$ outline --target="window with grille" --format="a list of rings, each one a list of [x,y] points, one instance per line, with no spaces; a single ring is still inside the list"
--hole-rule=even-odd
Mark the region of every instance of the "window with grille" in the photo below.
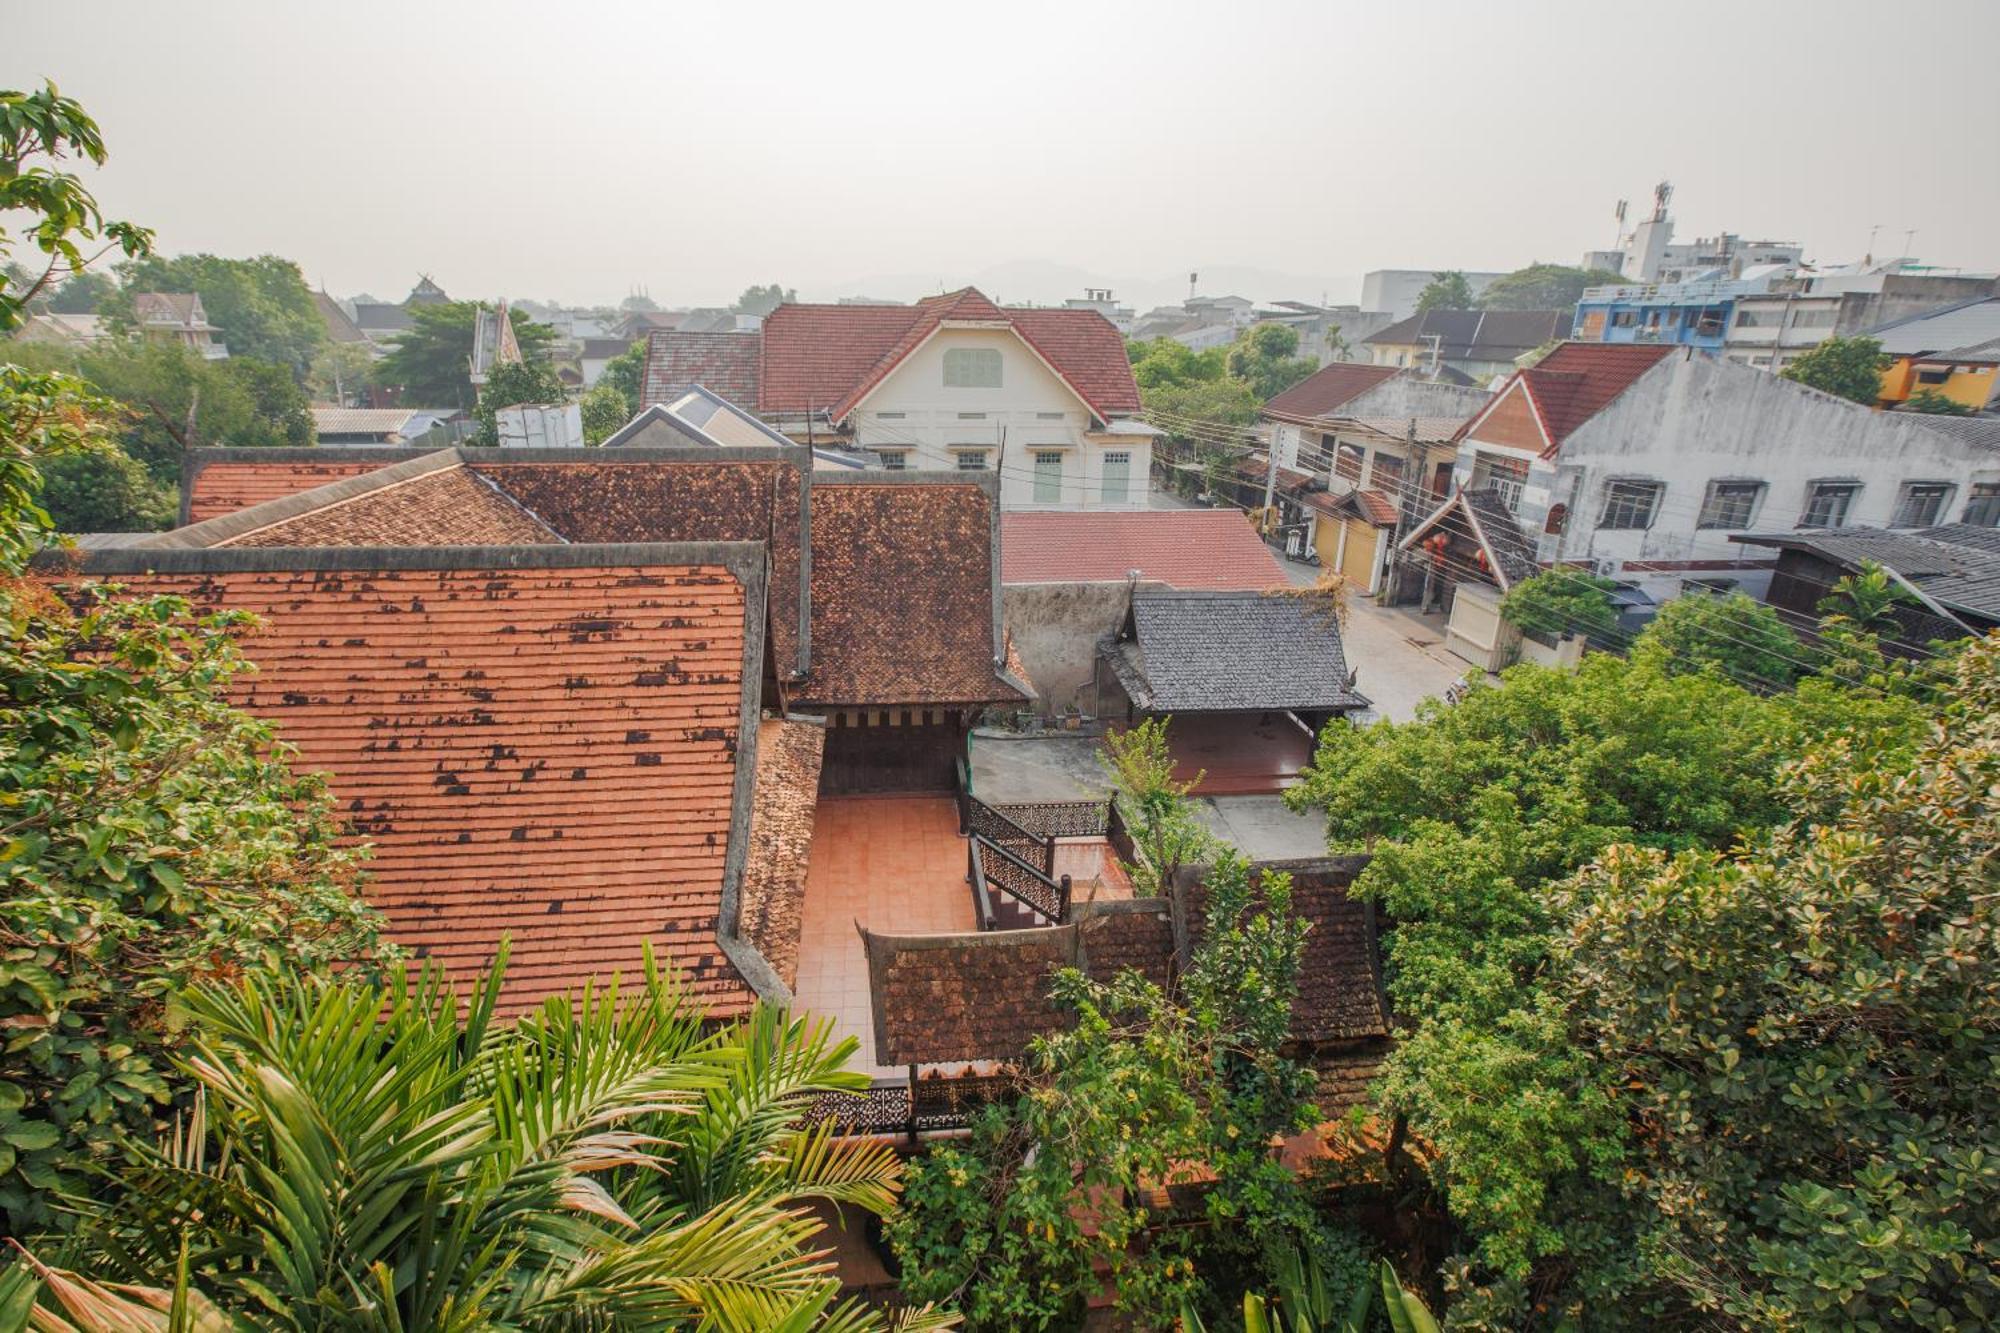
[[[1113,451],[1104,453],[1101,492],[1102,501],[1106,503],[1123,503],[1127,501],[1130,487],[1131,455],[1129,451]]]
[[[944,385],[950,387],[1002,388],[1002,360],[1000,350],[991,348],[950,348],[945,350],[943,361]]]
[[[1796,312],[1792,319],[1792,328],[1825,328],[1835,325],[1837,312],[1829,309],[1804,309]]]
[[[1800,519],[1799,526],[1803,528],[1836,528],[1844,525],[1853,501],[1859,489],[1858,483],[1834,482],[1818,482],[1809,485],[1807,506]]]
[[[1709,485],[1697,523],[1699,529],[1743,530],[1750,527],[1765,483],[1753,481],[1715,481]]]
[[[1613,530],[1642,530],[1650,527],[1663,489],[1663,483],[1647,481],[1613,481],[1608,486],[1598,528]]]
[[[1975,483],[1970,488],[1967,504],[1962,521],[1970,526],[2000,527],[2000,483]]]
[[[908,450],[876,450],[877,454],[885,470],[907,470],[908,464]]]
[[[1398,456],[1377,452],[1372,456],[1368,484],[1373,488],[1386,492],[1393,498],[1400,498],[1404,469],[1404,459]]]
[[[1892,527],[1909,528],[1934,526],[1939,522],[1953,489],[1951,483],[1935,482],[1914,482],[1903,485]]]
[[[958,451],[956,455],[956,469],[962,471],[983,471],[988,469],[988,451],[983,449]]]
[[[1059,502],[1061,494],[1063,454],[1059,451],[1038,451],[1033,454],[1034,500],[1039,503],[1050,503]]]

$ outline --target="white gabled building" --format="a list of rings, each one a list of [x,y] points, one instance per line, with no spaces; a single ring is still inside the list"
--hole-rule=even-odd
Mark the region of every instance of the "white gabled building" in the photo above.
[[[1728,580],[1758,594],[1769,581],[1770,563],[1731,539],[1737,533],[1854,526],[1911,530],[1955,521],[1994,524],[2000,477],[2000,433],[1940,429],[1919,415],[1878,412],[1734,362],[1684,348],[1568,342],[1531,369],[1515,373],[1460,433],[1453,475],[1454,493],[1487,498],[1487,513],[1512,513],[1523,550],[1538,564],[1572,563],[1640,586],[1657,596],[1673,596],[1687,579]],[[1404,559],[1421,569],[1429,520],[1398,543]],[[1506,567],[1506,550],[1485,552],[1497,567]]]
[[[696,335],[652,334],[643,402],[669,402],[695,383],[723,392],[796,441],[861,451],[887,470],[1000,472],[1003,508],[1145,508],[1155,430],[1139,420],[1140,398],[1120,334],[1095,308],[1002,308],[970,288],[907,306],[786,304],[770,314],[757,334]]]

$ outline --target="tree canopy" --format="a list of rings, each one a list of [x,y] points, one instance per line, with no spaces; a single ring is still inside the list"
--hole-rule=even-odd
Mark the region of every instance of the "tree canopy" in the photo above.
[[[1459,1242],[1445,1269],[1454,1321],[1467,1328],[1517,1328],[1594,1308],[1631,1310],[1634,1319],[1667,1324],[1693,1300],[1674,1286],[1669,1256],[1647,1250],[1633,1197],[1656,1179],[1652,1145],[1675,1126],[1673,1106],[1660,1102],[1664,1122],[1635,1121],[1634,1106],[1677,1084],[1664,1078],[1678,1057],[1659,1049],[1658,1080],[1641,1087],[1625,1061],[1648,1050],[1645,1036],[1608,1029],[1577,1010],[1603,982],[1571,985],[1574,933],[1591,899],[1569,887],[1588,868],[1712,855],[1796,817],[1799,796],[1769,775],[1829,744],[1865,749],[1879,767],[1906,761],[1926,729],[1925,690],[1859,690],[1815,675],[1791,691],[1753,693],[1716,672],[1686,671],[1644,638],[1629,660],[1593,653],[1573,673],[1513,667],[1498,688],[1476,688],[1457,706],[1428,705],[1414,723],[1328,729],[1292,801],[1325,811],[1331,846],[1375,853],[1356,889],[1380,902],[1391,921],[1387,991],[1407,1030],[1376,1088],[1378,1104],[1422,1143],[1431,1201]],[[1706,1132],[1728,1136],[1719,1119]]]
[[[1974,407],[1954,400],[1934,389],[1926,388],[1913,393],[1903,405],[1903,410],[1930,415],[1969,417],[1978,414]]]
[[[1497,278],[1486,287],[1477,301],[1481,308],[1492,310],[1570,310],[1578,303],[1584,291],[1591,287],[1622,284],[1625,280],[1621,273],[1554,264],[1536,263]]]
[[[1417,313],[1425,313],[1434,310],[1457,310],[1472,309],[1475,297],[1464,271],[1448,270],[1436,273],[1419,295],[1416,306]]]
[[[415,305],[407,309],[414,327],[396,335],[392,348],[376,365],[377,383],[401,390],[404,403],[415,406],[471,408],[475,402],[470,369],[478,302],[457,301]],[[520,310],[510,310],[510,318],[524,359],[541,360],[556,334],[552,326],[532,321]]]
[[[94,271],[86,271],[69,277],[48,297],[47,308],[54,313],[83,314],[97,313],[101,304],[117,292],[117,284],[109,275]]]
[[[525,360],[518,363],[503,363],[492,368],[482,389],[474,414],[479,423],[478,443],[496,446],[499,442],[496,414],[498,409],[523,404],[558,404],[567,401],[567,392],[555,370],[547,361]]]
[[[37,93],[0,89],[0,220],[14,214],[30,219],[26,235],[39,254],[39,273],[30,272],[16,257],[16,237],[0,226],[0,261],[8,265],[10,281],[0,287],[0,335],[12,332],[22,324],[26,309],[49,287],[82,274],[92,261],[113,250],[133,260],[151,253],[153,232],[130,222],[105,218],[97,201],[78,175],[62,168],[72,159],[102,167],[108,155],[98,126],[76,100],[62,96],[52,81]],[[20,285],[11,279],[18,272],[28,280]]]
[[[625,405],[625,420],[641,411],[640,397],[642,392],[648,341],[639,338],[624,352],[607,362],[594,388],[610,388],[620,395]]]
[[[1633,650],[1637,655],[1656,661],[1662,670],[1677,674],[1709,669],[1751,690],[1786,689],[1811,662],[1805,645],[1773,608],[1739,591],[1712,595],[1692,593],[1673,599],[1661,607]]]
[[[1246,384],[1260,401],[1266,401],[1311,375],[1318,368],[1314,359],[1297,356],[1299,341],[1296,330],[1280,324],[1259,324],[1246,329],[1227,349],[1225,364],[1229,376]]]
[[[1572,570],[1556,569],[1533,576],[1515,585],[1502,601],[1502,611],[1506,618],[1525,632],[1542,636],[1587,635],[1605,636],[1617,628],[1618,616],[1609,594],[1617,587],[1614,581]]]
[[[147,292],[193,292],[200,296],[209,321],[217,327],[232,356],[280,364],[302,381],[326,337],[324,323],[298,265],[272,254],[249,259],[229,259],[205,253],[172,257],[150,256],[121,265],[122,289],[106,301],[105,313],[131,320],[134,296]]]
[[[1880,398],[1882,373],[1892,362],[1884,353],[1878,340],[1862,336],[1829,338],[1798,357],[1779,372],[1782,377],[1854,402],[1872,406]]]
[[[752,315],[768,315],[780,305],[796,300],[796,290],[784,288],[781,284],[773,283],[764,286],[753,285],[744,289],[731,308],[734,312]]]

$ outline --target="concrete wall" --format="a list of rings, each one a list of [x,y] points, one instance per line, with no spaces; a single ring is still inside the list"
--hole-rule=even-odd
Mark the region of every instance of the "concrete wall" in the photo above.
[[[1814,481],[1853,482],[1861,487],[1847,514],[1846,526],[1889,527],[1906,482],[1946,481],[1956,487],[1942,512],[1942,522],[1959,522],[1972,483],[2000,481],[2000,455],[1924,427],[1920,418],[1876,412],[1733,361],[1682,351],[1671,356],[1568,438],[1553,461],[1483,438],[1469,439],[1459,452],[1455,481],[1468,485],[1479,452],[1530,461],[1518,513],[1522,529],[1537,543],[1540,560],[1602,561],[1614,577],[1633,578],[1655,594],[1674,595],[1682,579],[1748,561],[1767,564],[1769,556],[1729,541],[1730,531],[1696,527],[1710,480],[1759,481],[1765,488],[1746,531],[1785,531],[1798,525]],[[1608,486],[1614,480],[1648,480],[1665,484],[1651,526],[1643,531],[1598,528]],[[1568,508],[1563,533],[1544,532],[1548,509],[1559,502]],[[1745,590],[1756,591],[1768,578],[1768,568],[1740,575]],[[1478,432],[1485,437],[1493,417]]]
[[[1044,716],[1054,716],[1070,706],[1094,713],[1098,704],[1092,687],[1098,639],[1118,628],[1128,608],[1131,584],[1121,581],[1007,585],[1002,588],[1004,625],[1037,691],[1037,706]],[[1163,584],[1143,581],[1141,588],[1160,588]]]

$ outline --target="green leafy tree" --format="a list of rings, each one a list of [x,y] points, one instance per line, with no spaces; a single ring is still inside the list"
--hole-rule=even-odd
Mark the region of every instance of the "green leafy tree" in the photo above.
[[[1198,353],[1173,338],[1163,337],[1151,340],[1127,342],[1127,354],[1141,391],[1221,381],[1228,376],[1227,348],[1211,348]]]
[[[1078,1017],[1071,1029],[1037,1040],[1025,1066],[1020,1096],[981,1115],[967,1141],[938,1147],[911,1167],[903,1211],[889,1227],[908,1295],[918,1300],[959,1299],[974,1329],[1076,1328],[1088,1297],[1108,1283],[1122,1312],[1139,1327],[1168,1327],[1184,1304],[1213,1308],[1267,1283],[1282,1261],[1302,1245],[1337,1253],[1340,1243],[1322,1238],[1300,1182],[1269,1150],[1272,1137],[1304,1130],[1319,1118],[1308,1097],[1312,1077],[1278,1054],[1295,991],[1305,929],[1291,911],[1289,879],[1270,875],[1254,886],[1242,860],[1224,854],[1210,872],[1207,926],[1197,960],[1173,998],[1132,971],[1098,982],[1071,970],[1056,978],[1056,994]],[[1166,1219],[1145,1203],[1151,1188],[1172,1180],[1192,1161],[1214,1175],[1204,1203],[1208,1226],[1161,1226]]]
[[[91,270],[72,275],[61,283],[48,298],[47,307],[51,312],[73,314],[91,314],[116,293],[118,287],[111,276]]]
[[[1481,292],[1477,303],[1480,308],[1491,310],[1570,310],[1579,302],[1584,291],[1592,287],[1618,285],[1626,281],[1621,274],[1613,271],[1580,268],[1556,264],[1536,263],[1496,278]]]
[[[1819,744],[1780,779],[1792,816],[1736,853],[1614,850],[1562,889],[1556,909],[1565,920],[1550,988],[1555,1038],[1589,1059],[1581,1083],[1636,1131],[1617,1150],[1618,1189],[1600,1203],[1635,1247],[1651,1308],[1754,1328],[1982,1329],[2000,1309],[2000,1126],[1989,1111],[2000,1094],[2000,910],[1994,895],[1994,851],[2000,836],[2000,639],[1987,639],[1961,655],[1945,709],[1916,752],[1863,739]]]
[[[805,1209],[817,1201],[883,1214],[892,1206],[901,1168],[890,1147],[799,1121],[798,1106],[815,1094],[862,1090],[868,1079],[843,1068],[856,1043],[832,1038],[830,1025],[765,1007],[712,1033],[699,1006],[651,964],[642,979],[551,999],[510,1023],[495,1015],[505,960],[468,996],[397,972],[388,984],[262,978],[196,987],[183,1003],[196,1032],[188,1068],[201,1087],[204,1113],[140,1159],[117,1206],[90,1209],[76,1242],[94,1277],[173,1289],[247,1328],[888,1330],[889,1319],[838,1298],[839,1285],[812,1245],[822,1226]],[[950,1318],[919,1311],[900,1327],[948,1328]]]
[[[1633,655],[1656,663],[1662,671],[1675,674],[1712,670],[1749,689],[1766,691],[1790,687],[1810,658],[1799,638],[1773,608],[1740,592],[1725,594],[1690,593],[1667,602],[1635,640]]]
[[[101,167],[108,157],[98,126],[77,101],[61,96],[51,81],[39,93],[0,90],[0,218],[15,216],[27,219],[26,237],[40,254],[38,275],[18,266],[15,236],[0,226],[0,260],[27,277],[26,283],[9,282],[0,288],[0,335],[14,331],[22,323],[27,308],[52,285],[80,276],[91,263],[114,250],[135,259],[151,253],[153,232],[129,222],[106,219],[94,197],[77,175],[61,168],[66,161],[77,160]]]
[[[376,351],[369,343],[327,341],[316,353],[306,379],[306,386],[315,401],[347,405],[362,397],[375,380]]]
[[[326,338],[324,323],[297,263],[270,254],[242,260],[199,254],[172,257],[150,256],[121,265],[122,288],[106,305],[106,313],[131,320],[133,297],[143,292],[193,292],[200,296],[209,321],[219,329],[233,356],[282,365],[297,379],[303,379]]]
[[[1903,410],[1921,414],[1962,417],[1977,416],[1976,408],[1956,401],[1933,389],[1925,388],[1911,395],[1903,405]]]
[[[641,397],[648,345],[644,338],[636,341],[623,353],[607,362],[594,388],[610,388],[620,394],[625,406],[625,421],[634,416],[642,409]]]
[[[407,309],[414,327],[396,335],[394,345],[376,365],[377,383],[401,391],[403,402],[418,406],[472,408],[475,396],[470,378],[476,312],[481,308],[478,302],[460,301],[417,305]],[[532,361],[544,360],[556,333],[551,326],[534,322],[518,309],[509,313],[523,358]]]
[[[1449,270],[1436,273],[1419,295],[1416,307],[1418,314],[1435,310],[1464,310],[1473,308],[1475,301],[1470,284],[1463,271]]]
[[[585,393],[579,401],[585,443],[589,445],[600,444],[630,420],[625,398],[615,387],[599,384]]]
[[[1881,394],[1881,375],[1893,360],[1882,353],[1880,342],[1870,337],[1831,337],[1798,357],[1779,372],[1783,378],[1865,405],[1874,405]]]
[[[1902,628],[1896,614],[1897,608],[1915,605],[1915,599],[1884,567],[1874,561],[1864,561],[1857,572],[1842,576],[1815,608],[1825,623],[1847,627],[1870,634],[1896,634]]]
[[[1299,342],[1296,330],[1280,324],[1260,324],[1245,330],[1229,348],[1225,359],[1229,376],[1246,383],[1261,402],[1273,397],[1312,374],[1318,368],[1314,359],[1296,356]]]
[[[785,289],[781,284],[772,283],[764,286],[753,285],[745,289],[730,309],[738,313],[760,316],[769,314],[781,305],[796,300],[796,289]]]
[[[0,1023],[12,1036],[0,1089],[0,1205],[13,1228],[48,1224],[54,1194],[97,1192],[91,1171],[107,1165],[123,1132],[147,1133],[175,1093],[172,1058],[187,1042],[169,1007],[188,986],[206,977],[265,976],[368,957],[375,947],[374,921],[355,899],[356,857],[340,845],[338,815],[320,779],[295,775],[273,729],[228,705],[224,691],[245,665],[232,636],[242,618],[193,615],[179,599],[121,600],[103,590],[84,597],[76,611],[31,581],[0,587],[0,673],[10,703],[0,727],[0,896],[6,900],[4,961],[0,961]]]
[[[1111,782],[1113,799],[1134,843],[1140,860],[1132,868],[1138,896],[1163,895],[1182,865],[1203,860],[1217,848],[1216,840],[1195,815],[1188,795],[1201,783],[1201,772],[1179,779],[1169,740],[1170,718],[1152,718],[1123,731],[1108,731],[1098,754],[1098,762]]]
[[[175,490],[156,481],[142,464],[114,445],[50,457],[40,462],[44,506],[57,530],[64,533],[148,531],[171,526],[178,516]]]
[[[1413,723],[1327,729],[1292,803],[1325,810],[1332,847],[1374,852],[1356,892],[1378,899],[1392,921],[1386,982],[1393,1008],[1409,1024],[1375,1089],[1379,1108],[1426,1148],[1418,1211],[1443,1213],[1463,1239],[1445,1269],[1455,1327],[1527,1327],[1532,1303],[1554,1318],[1616,1308],[1649,1327],[1655,1313],[1618,1304],[1628,1293],[1658,1288],[1631,1236],[1622,1174],[1633,1129],[1619,1102],[1618,1081],[1572,1028],[1550,983],[1571,918],[1557,887],[1625,845],[1669,855],[1720,849],[1788,817],[1790,806],[1769,775],[1816,744],[1842,737],[1886,755],[1907,754],[1926,727],[1925,706],[1913,695],[1855,691],[1812,677],[1792,692],[1759,695],[1714,672],[1670,670],[1661,652],[1589,656],[1574,673],[1516,666],[1497,688],[1476,688],[1456,706],[1428,705]]]
[[[524,404],[553,404],[566,402],[567,392],[553,366],[544,360],[495,365],[489,373],[474,414],[480,424],[478,443],[491,446],[499,443],[496,414],[499,409]]]
[[[40,369],[74,373],[92,389],[126,407],[116,421],[119,446],[146,466],[156,482],[177,485],[184,449],[208,445],[295,446],[312,444],[313,428],[306,395],[283,367],[245,360],[210,361],[184,346],[158,342],[115,342],[77,352],[50,345],[18,345],[10,351],[22,363]]]
[[[1515,585],[1502,601],[1502,614],[1524,632],[1542,636],[1586,635],[1605,640],[1616,634],[1618,615],[1609,595],[1616,587],[1615,581],[1571,570],[1558,569],[1538,574]]]
[[[8,587],[6,580],[20,573],[54,533],[54,523],[44,506],[42,468],[54,459],[114,448],[109,423],[117,405],[96,395],[75,377],[51,372],[37,372],[18,365],[0,364],[0,588]]]

